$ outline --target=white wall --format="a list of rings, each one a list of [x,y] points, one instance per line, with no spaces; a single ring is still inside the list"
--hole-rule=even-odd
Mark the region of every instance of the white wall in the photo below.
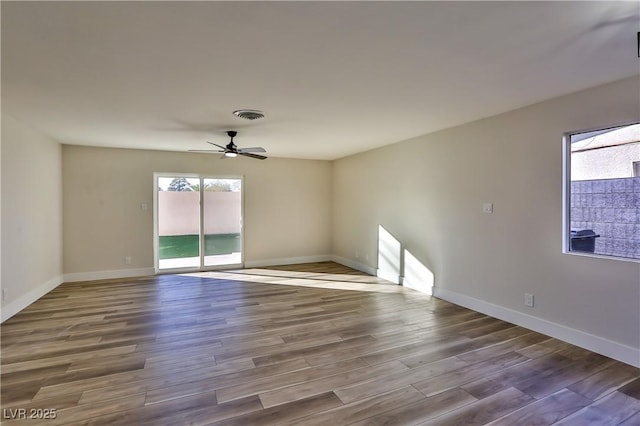
[[[378,228],[381,224],[402,246],[435,274],[435,295],[560,337],[640,366],[640,263],[562,254],[562,137],[564,132],[628,123],[640,118],[640,78],[634,77],[411,140],[338,160],[334,164],[333,203],[333,252],[337,257],[370,269],[376,267]],[[524,307],[524,293],[535,294],[535,308]],[[482,213],[482,202],[494,202],[494,214]]]
[[[246,158],[221,161],[217,156],[202,154],[84,147],[64,145],[63,149],[64,191],[64,272],[67,280],[147,273],[153,273],[153,173],[197,173],[205,175],[244,176],[244,244],[245,264],[250,266],[303,259],[329,258],[331,246],[331,163],[326,161],[296,160],[272,158],[262,161]],[[132,256],[132,265],[125,265],[124,256]],[[148,203],[148,211],[140,210],[141,203]]]
[[[2,125],[1,190],[2,194],[1,217],[2,253],[1,285],[6,291],[6,298],[2,303],[2,316],[3,321],[28,305],[62,282],[62,174],[61,145],[4,113],[2,114]]]

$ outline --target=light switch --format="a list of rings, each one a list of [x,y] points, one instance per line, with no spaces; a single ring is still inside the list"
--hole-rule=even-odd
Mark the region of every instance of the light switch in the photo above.
[[[490,203],[486,202],[488,203],[483,203],[483,212],[488,214],[493,213],[493,203]]]
[[[140,209],[143,211],[147,211],[148,209],[148,204],[146,203],[141,203],[140,205]]]

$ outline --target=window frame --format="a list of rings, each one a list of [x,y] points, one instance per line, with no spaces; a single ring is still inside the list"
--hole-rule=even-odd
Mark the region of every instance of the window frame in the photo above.
[[[562,140],[562,183],[563,187],[562,210],[562,253],[577,256],[640,263],[640,258],[631,258],[612,255],[575,251],[570,250],[571,238],[570,239],[571,226],[571,138],[573,135],[585,133],[610,130],[640,124],[640,121],[631,121],[629,122],[603,126],[582,130],[564,132]]]

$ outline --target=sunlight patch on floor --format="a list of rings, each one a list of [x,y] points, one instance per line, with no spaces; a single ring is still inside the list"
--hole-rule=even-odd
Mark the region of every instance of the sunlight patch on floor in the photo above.
[[[328,274],[307,272],[252,268],[229,271],[211,271],[187,274],[191,276],[204,277],[225,280],[237,280],[250,282],[309,287],[329,289],[350,290],[368,292],[391,293],[405,293],[410,290],[377,277],[362,275],[340,274]]]

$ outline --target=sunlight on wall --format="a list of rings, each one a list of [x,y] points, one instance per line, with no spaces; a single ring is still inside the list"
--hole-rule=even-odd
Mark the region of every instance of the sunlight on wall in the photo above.
[[[388,281],[398,284],[402,283],[403,286],[430,295],[432,294],[434,282],[434,275],[432,271],[406,249],[402,250],[402,243],[396,238],[381,225],[378,225],[378,261],[377,276]]]
[[[408,250],[404,249],[404,269],[403,286],[431,295],[434,282],[434,275],[431,270],[424,265],[414,256],[408,251]]]
[[[379,277],[398,284],[400,283],[401,260],[401,245],[399,241],[383,227],[379,224],[378,231],[378,263],[377,276]]]

